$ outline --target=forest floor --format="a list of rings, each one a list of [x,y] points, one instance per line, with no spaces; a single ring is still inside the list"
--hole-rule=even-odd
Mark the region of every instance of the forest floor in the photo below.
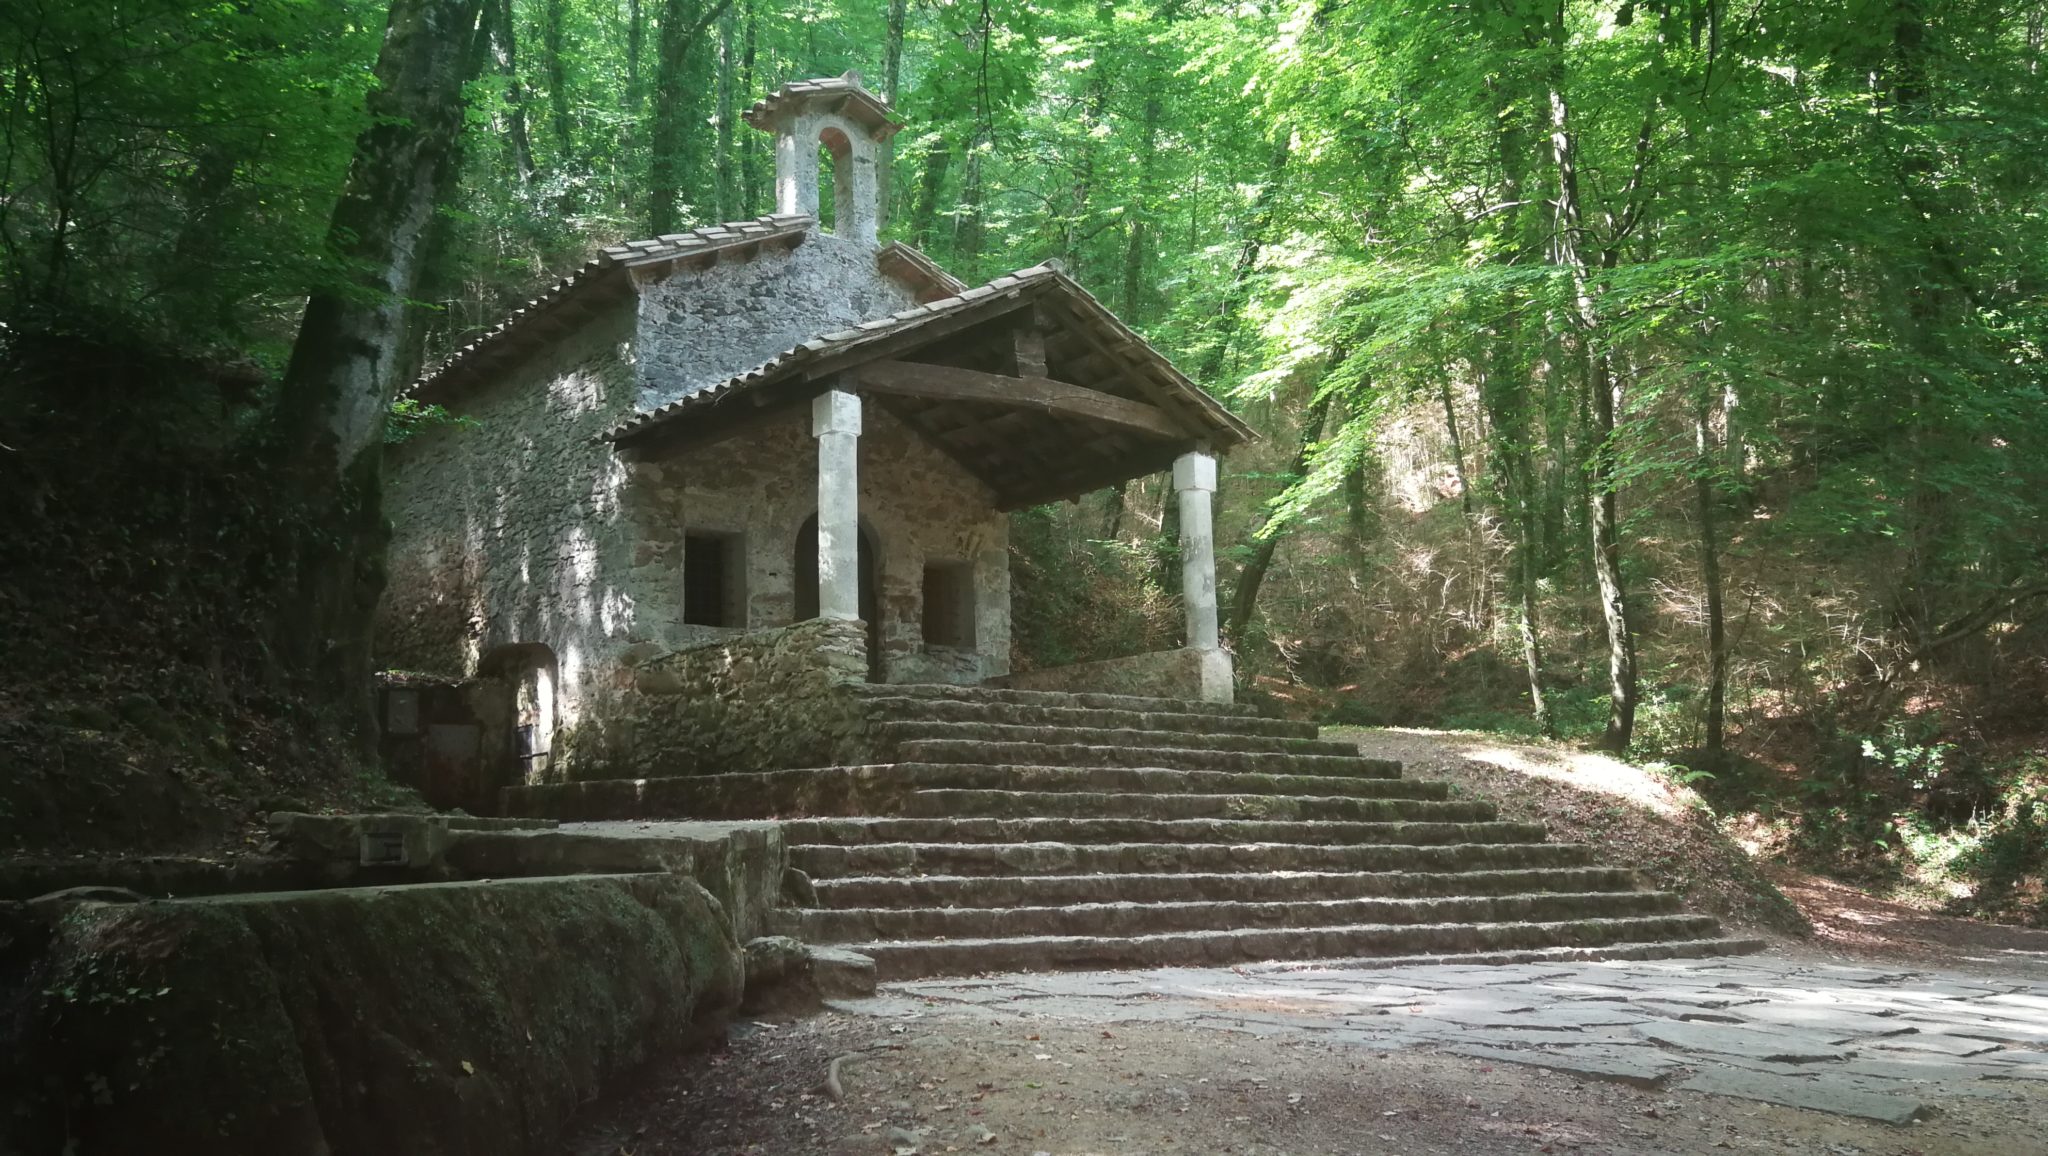
[[[1241,969],[1209,973],[1078,973],[1063,977],[1001,977],[885,987],[881,996],[792,1022],[737,1024],[725,1051],[657,1064],[637,1086],[586,1111],[565,1148],[576,1156],[1012,1153],[1041,1156],[1231,1153],[1246,1156],[1370,1153],[1613,1153],[1800,1152],[1839,1156],[2005,1156],[2048,1132],[2048,1081],[1964,1078],[1909,1087],[1925,1111],[1907,1126],[1679,1088],[1715,1062],[1689,1057],[1650,1087],[1455,1054],[1430,1039],[1302,1029],[1302,1009],[1190,994],[1261,982]],[[1346,730],[1371,754],[1402,758],[1416,777],[1449,778],[1473,796],[1498,798],[1507,814],[1552,823],[1554,838],[1594,840],[1743,930],[1814,931],[1812,938],[1779,936],[1767,954],[1725,962],[1757,982],[1824,986],[1866,964],[1915,968],[1868,978],[1877,987],[1989,985],[2048,1007],[2048,933],[1938,917],[1810,877],[1777,872],[1775,888],[1675,785],[1610,759],[1472,735]],[[2034,1012],[2041,1038],[1956,1064],[2048,1059],[2048,1011]],[[1134,984],[1166,993],[1109,1008],[1094,989]],[[1399,978],[1302,972],[1297,984],[1399,983]],[[975,994],[1039,986],[1070,993],[1059,1000]],[[824,1088],[833,1059],[842,1055],[840,1100]],[[1671,978],[1656,965],[1629,965],[1647,985]],[[1802,1079],[1758,1065],[1758,1076]],[[1722,1064],[1722,1078],[1748,1078]]]

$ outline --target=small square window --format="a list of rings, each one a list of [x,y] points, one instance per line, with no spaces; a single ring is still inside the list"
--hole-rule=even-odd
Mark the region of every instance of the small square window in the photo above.
[[[928,562],[924,570],[923,589],[923,638],[926,645],[970,649],[975,646],[975,608],[972,564],[962,562]]]
[[[386,692],[386,719],[385,734],[395,736],[413,736],[419,734],[419,691],[403,689],[393,689]]]
[[[685,535],[683,565],[683,620],[686,624],[723,627],[738,627],[746,625],[745,556],[741,535],[731,533],[693,532]]]

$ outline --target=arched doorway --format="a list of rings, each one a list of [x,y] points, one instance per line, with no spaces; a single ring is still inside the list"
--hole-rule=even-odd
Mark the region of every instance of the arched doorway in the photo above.
[[[870,532],[864,523],[860,528],[857,547],[858,613],[866,624],[869,676],[870,681],[882,681],[882,646],[875,577],[875,550]],[[818,547],[818,519],[814,513],[800,527],[794,545],[795,621],[805,621],[817,617],[819,612]]]

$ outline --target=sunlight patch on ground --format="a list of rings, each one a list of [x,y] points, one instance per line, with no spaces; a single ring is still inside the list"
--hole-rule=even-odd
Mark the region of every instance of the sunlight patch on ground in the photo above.
[[[1604,754],[1566,750],[1516,748],[1500,745],[1484,737],[1416,728],[1384,728],[1399,733],[1431,736],[1443,740],[1447,748],[1461,757],[1534,778],[1542,778],[1617,797],[1666,816],[1679,816],[1686,808],[1673,788],[1646,770]]]

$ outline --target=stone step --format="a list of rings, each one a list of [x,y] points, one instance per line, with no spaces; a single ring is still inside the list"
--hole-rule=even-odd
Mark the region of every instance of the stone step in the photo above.
[[[1182,794],[1059,792],[939,788],[908,792],[896,814],[907,817],[1108,818],[1180,819],[1207,818],[1280,820],[1482,822],[1495,820],[1497,807],[1486,802],[1356,798],[1343,796],[1224,793]]]
[[[1041,726],[1316,739],[1320,729],[1313,723],[1263,717],[1038,705],[880,694],[867,696],[867,714],[877,722],[976,723],[1011,726]]]
[[[1765,939],[1741,937],[1707,938],[1615,943],[1598,947],[1559,947],[1472,952],[1270,962],[1247,965],[1240,970],[1255,973],[1275,973],[1332,970],[1374,970],[1412,966],[1487,966],[1614,961],[1634,961],[1743,955],[1763,951],[1770,945]]]
[[[1680,911],[1678,897],[1664,892],[1610,892],[1406,898],[1374,897],[1257,902],[1225,901],[1087,903],[1058,907],[806,909],[771,913],[775,932],[818,943],[843,943],[873,940],[1112,936],[1122,937],[1174,932],[1243,930],[1255,928],[1306,929],[1368,925],[1399,926],[1468,923],[1552,922],[1664,915]]]
[[[1711,939],[1719,930],[1713,918],[1682,914],[1545,922],[1459,923],[1408,925],[1370,924],[1331,927],[1185,931],[1126,936],[1037,936],[940,940],[885,940],[847,945],[876,961],[878,980],[995,971],[1231,964],[1244,962],[1535,950],[1566,947],[1591,948],[1662,941]]]
[[[1097,902],[1285,901],[1303,899],[1504,895],[1525,893],[1631,891],[1641,884],[1633,869],[1609,867],[1566,867],[1430,872],[1400,870],[1367,872],[1151,873],[993,876],[859,876],[813,880],[816,903],[823,908],[1002,907],[1045,907]]]
[[[1159,768],[1023,766],[968,763],[902,763],[750,773],[605,780],[507,788],[501,795],[506,813],[569,820],[612,820],[671,817],[716,820],[822,815],[893,814],[912,792],[929,789],[988,790],[1168,795],[1199,794],[1314,795],[1369,799],[1444,800],[1450,791],[1446,783],[1405,779],[1173,770]]]
[[[1249,704],[1223,704],[1181,699],[1094,693],[1063,692],[956,686],[941,684],[856,684],[845,688],[852,693],[865,698],[910,698],[1053,708],[1074,708],[1246,718],[1272,717],[1268,712]]]
[[[971,876],[1160,874],[1300,871],[1315,872],[1449,872],[1583,867],[1593,863],[1593,849],[1583,844],[1535,843],[1419,845],[1320,845],[1296,843],[1185,844],[1137,842],[1079,845],[1057,842],[974,844],[928,842],[789,846],[790,864],[819,880],[852,876]]]
[[[792,847],[815,844],[854,845],[869,843],[1025,843],[1029,842],[1207,844],[1286,843],[1318,845],[1392,844],[1429,846],[1462,843],[1540,843],[1546,835],[1541,824],[1507,822],[1371,822],[1244,819],[1000,818],[901,818],[843,817],[787,820],[783,825],[785,841]]]
[[[1358,757],[1356,744],[1308,738],[1214,733],[1199,729],[1178,730],[999,724],[990,723],[912,720],[883,722],[876,726],[876,736],[891,749],[912,741],[950,740],[983,743],[1022,743],[1078,746],[1267,753]]]
[[[903,741],[896,751],[901,762],[1001,763],[1068,766],[1119,766],[1280,774],[1311,774],[1390,778],[1401,775],[1400,763],[1388,760],[1371,759],[1353,754],[1302,754],[1203,750],[1166,746],[1103,746],[1074,744],[937,739]]]

